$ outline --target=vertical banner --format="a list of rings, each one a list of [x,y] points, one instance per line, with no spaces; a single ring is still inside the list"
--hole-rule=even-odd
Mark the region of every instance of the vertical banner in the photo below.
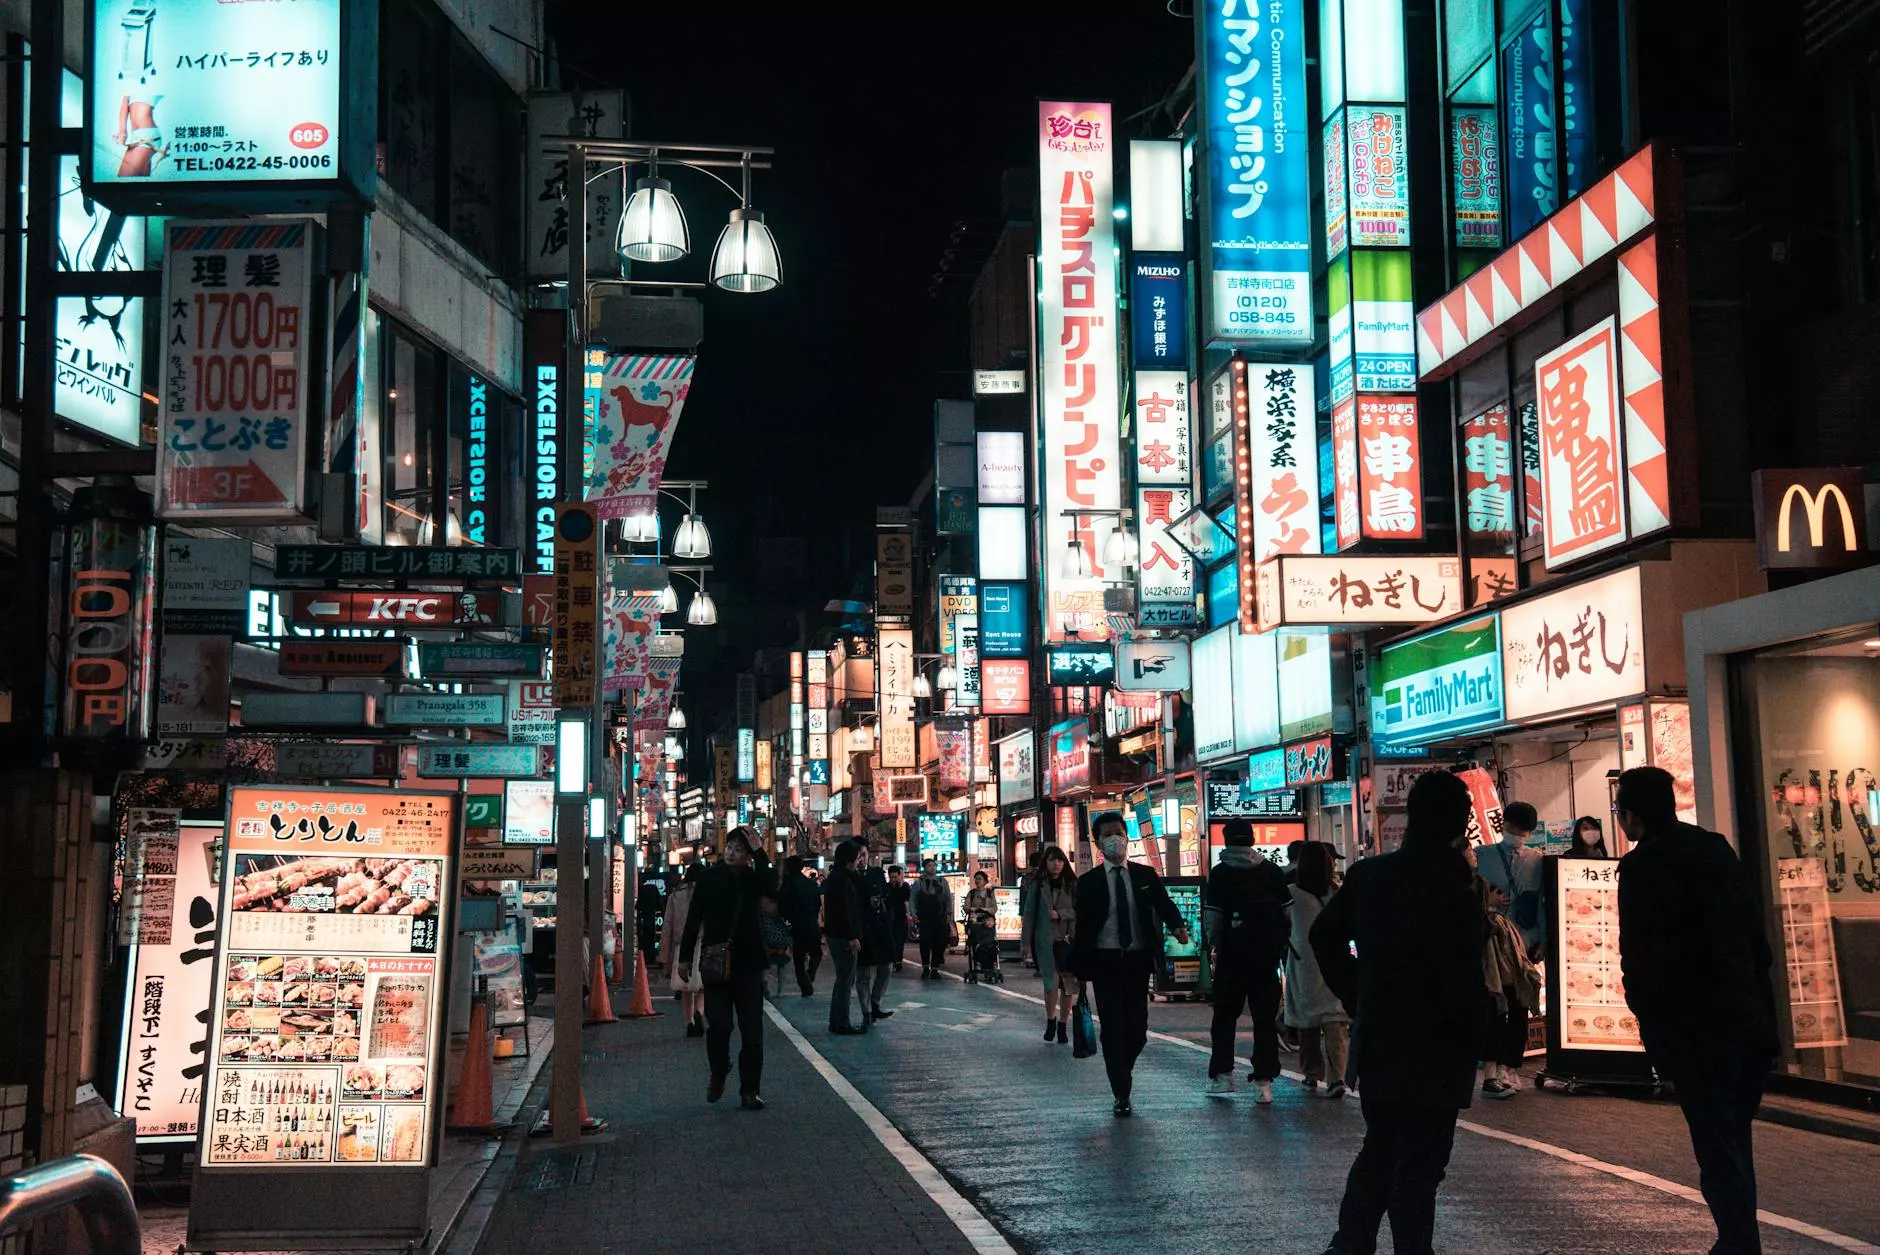
[[[1364,539],[1421,539],[1424,532],[1419,433],[1417,426],[1417,405],[1414,397],[1360,396],[1356,399],[1358,460],[1362,487],[1361,527]]]
[[[1192,509],[1193,453],[1191,398],[1188,380],[1182,371],[1146,370],[1137,372],[1134,433],[1137,489],[1138,591],[1137,623],[1144,627],[1182,627],[1199,622],[1195,607],[1195,568],[1193,556],[1169,536],[1169,524]]]
[[[1206,159],[1202,208],[1205,334],[1209,342],[1272,345],[1310,345],[1315,333],[1311,293],[1311,233],[1312,157],[1308,116],[1304,0],[1272,0],[1265,4],[1223,0],[1197,8],[1197,79],[1202,108]]]
[[[919,767],[913,688],[915,665],[912,629],[894,628],[879,631],[879,655],[877,662],[881,767],[891,770],[913,770]]]
[[[1046,102],[1039,103],[1039,150],[1041,199],[1039,367],[1043,434],[1043,548],[1039,562],[1045,587],[1046,639],[1101,640],[1109,633],[1102,601],[1102,550],[1121,507],[1120,380],[1117,328],[1117,252],[1113,220],[1114,141],[1109,103]],[[1060,570],[1065,551],[1074,541],[1081,544],[1094,578],[1080,582],[1065,581]],[[1081,510],[1109,510],[1107,516],[1078,515]]]
[[[312,309],[313,223],[302,220],[256,222],[171,222],[167,231],[161,397],[156,476],[158,515],[174,521],[299,522],[306,516],[309,375],[316,330]]]
[[[155,595],[155,529],[136,521],[92,518],[74,523],[67,553],[61,729],[69,737],[144,740],[149,733],[153,679],[152,638]]]
[[[540,280],[567,280],[569,156],[546,137],[619,138],[625,134],[625,92],[609,90],[530,94],[527,121],[529,183],[527,187],[527,277]],[[620,272],[614,245],[624,205],[621,176],[613,171],[594,178],[594,170],[586,187],[586,267],[589,278],[617,278]]]
[[[1345,111],[1339,107],[1324,122],[1322,131],[1325,184],[1325,247],[1328,262],[1334,260],[1348,248],[1350,237]]]
[[[884,618],[905,620],[912,616],[914,605],[914,575],[911,533],[904,529],[880,529],[877,533],[876,586],[876,614]]]
[[[1624,541],[1626,534],[1626,500],[1621,453],[1616,319],[1609,317],[1535,361],[1539,437],[1544,559],[1548,568],[1601,551]]]
[[[962,614],[955,621],[957,676],[954,694],[956,706],[977,710],[982,704],[982,682],[979,620],[977,614]]]
[[[562,708],[590,708],[594,706],[599,646],[599,528],[594,505],[582,503],[562,503],[557,510],[554,546],[554,612],[551,677],[556,705]]]
[[[1337,548],[1341,551],[1357,543],[1361,536],[1361,497],[1356,409],[1357,399],[1349,395],[1333,405],[1331,416],[1331,438],[1334,478],[1334,508]]]
[[[565,429],[561,417],[565,396],[564,383],[568,314],[565,310],[545,309],[528,311],[525,324],[525,396],[530,412],[523,441],[525,483],[525,536],[532,538],[533,556],[526,569],[545,575],[554,574],[557,503],[562,497],[560,451]]]
[[[1500,222],[1502,197],[1500,135],[1497,114],[1493,107],[1454,107],[1450,114],[1452,190],[1454,241],[1458,247],[1496,249],[1501,246]]]
[[[1256,564],[1279,554],[1317,554],[1322,548],[1319,521],[1319,487],[1315,384],[1311,364],[1245,364],[1248,398],[1245,430],[1250,438],[1250,507],[1251,537]]]
[[[1345,111],[1349,149],[1349,215],[1350,243],[1359,246],[1409,247],[1410,235],[1404,107],[1396,105],[1352,105]]]
[[[696,358],[690,355],[608,354],[601,372],[593,437],[593,454],[588,468],[585,497],[595,504],[601,519],[654,514],[658,491],[671,443],[690,385]]]

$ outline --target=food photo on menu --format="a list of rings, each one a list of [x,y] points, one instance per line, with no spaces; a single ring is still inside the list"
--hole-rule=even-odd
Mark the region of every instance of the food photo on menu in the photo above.
[[[344,1062],[359,1059],[365,961],[354,956],[305,956],[232,954],[227,958],[222,1011],[220,1057],[226,1061],[267,1062]]]
[[[236,855],[231,909],[244,913],[276,912],[400,916],[421,916],[437,910],[443,877],[443,860],[432,858],[364,858],[329,856],[294,857],[283,855],[245,853]]]

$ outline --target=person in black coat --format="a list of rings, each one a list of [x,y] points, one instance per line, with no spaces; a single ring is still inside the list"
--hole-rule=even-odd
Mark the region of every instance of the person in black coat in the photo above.
[[[888,868],[889,923],[893,970],[897,972],[903,969],[905,948],[908,941],[912,887],[906,879],[904,866],[897,864]]]
[[[794,971],[802,998],[813,997],[814,981],[820,965],[822,953],[819,887],[805,873],[802,857],[793,855],[783,861],[779,890],[779,909],[791,928]]]
[[[856,862],[855,882],[861,905],[861,947],[857,954],[856,994],[861,1004],[861,1024],[865,1028],[894,1014],[881,1008],[891,971],[890,965],[896,953],[892,947],[890,893],[885,875],[872,852],[862,843]]]
[[[1482,962],[1487,923],[1464,851],[1472,801],[1464,781],[1442,770],[1419,777],[1407,800],[1407,828],[1399,850],[1356,863],[1309,933],[1312,949],[1327,983],[1354,1018],[1349,1069],[1360,1092],[1367,1133],[1349,1175],[1336,1234],[1326,1255],[1374,1255],[1380,1223],[1387,1211],[1398,1255],[1429,1255],[1432,1249],[1436,1193],[1450,1157],[1458,1114],[1472,1102],[1481,1028],[1488,1012]]]
[[[853,995],[858,959],[862,944],[864,904],[854,869],[862,847],[848,839],[835,846],[832,866],[822,886],[824,928],[835,973],[830,1005],[829,1031],[836,1035],[852,1035],[866,1031],[866,1024],[858,1028],[849,1020],[849,1004]]]
[[[1291,894],[1283,871],[1253,849],[1253,829],[1249,820],[1237,817],[1223,824],[1224,847],[1203,888],[1203,939],[1214,954],[1209,1095],[1227,1096],[1234,1093],[1234,1047],[1241,1008],[1251,1011],[1254,1045],[1251,1059],[1257,1104],[1272,1104],[1272,1081],[1280,1075],[1277,1020],[1281,995],[1279,968],[1289,940]]]
[[[1072,952],[1074,973],[1091,983],[1100,1020],[1099,1037],[1114,1101],[1113,1113],[1118,1117],[1130,1117],[1133,1066],[1146,1043],[1149,981],[1154,967],[1162,961],[1164,924],[1185,945],[1189,936],[1186,925],[1153,867],[1126,861],[1127,845],[1126,826],[1120,812],[1101,813],[1093,822],[1092,832],[1105,861],[1078,878]],[[1119,897],[1127,909],[1113,909]]]
[[[704,982],[707,1051],[710,1069],[707,1100],[714,1103],[722,1096],[730,1069],[729,1042],[734,1014],[740,1039],[738,1063],[741,1105],[748,1110],[762,1110],[765,1104],[759,1093],[763,1061],[764,978],[767,956],[760,923],[761,899],[769,890],[751,865],[756,839],[749,829],[741,826],[727,833],[722,860],[703,874],[688,912],[680,955],[698,956],[714,945],[729,943],[729,980]],[[681,978],[690,980],[690,962],[680,963]]]
[[[1747,876],[1725,837],[1677,820],[1674,781],[1668,772],[1650,767],[1630,769],[1618,778],[1618,820],[1634,848],[1620,861],[1618,898],[1621,954],[1625,994],[1653,1067],[1675,1086],[1700,1170],[1700,1187],[1719,1231],[1713,1255],[1760,1255],[1756,1187],[1751,1131],[1768,1072],[1779,1049],[1771,971],[1773,956]]]

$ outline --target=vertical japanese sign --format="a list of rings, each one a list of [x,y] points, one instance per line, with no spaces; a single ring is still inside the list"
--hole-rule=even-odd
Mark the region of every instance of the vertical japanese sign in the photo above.
[[[1362,493],[1361,518],[1362,535],[1368,539],[1420,539],[1424,532],[1419,433],[1415,397],[1380,397],[1359,395],[1356,400],[1358,460]]]
[[[588,465],[585,494],[603,519],[649,514],[655,511],[658,488],[672,441],[690,385],[696,358],[690,355],[658,354],[607,354],[601,374],[593,426],[593,453]]]
[[[547,137],[618,138],[625,134],[624,92],[616,90],[531,94],[528,106],[528,229],[527,276],[533,280],[567,279],[569,156]],[[618,277],[620,267],[614,244],[624,206],[621,175],[612,172],[593,177],[599,170],[591,170],[587,185],[586,252],[588,277]]]
[[[155,529],[136,521],[92,518],[73,524],[67,556],[70,565],[65,578],[62,731],[69,737],[143,740],[149,732],[153,678],[152,637],[155,595]]]
[[[1349,149],[1349,214],[1351,243],[1358,246],[1408,247],[1410,236],[1404,107],[1392,105],[1351,105],[1345,111]]]
[[[955,625],[960,615],[978,615],[978,584],[975,576],[941,575],[940,580],[938,615],[938,638],[941,653],[952,654],[956,651]]]
[[[145,298],[101,292],[56,298],[54,407],[59,416],[127,445],[143,443],[145,335]],[[103,282],[106,274],[126,278],[145,267],[145,221],[109,209],[83,192],[78,156],[59,157],[57,269]]]
[[[159,516],[176,521],[295,522],[305,516],[308,368],[316,328],[311,307],[313,229],[310,221],[171,222],[167,234],[160,413],[156,479]]]
[[[1310,364],[1246,364],[1248,400],[1245,430],[1249,438],[1251,482],[1248,491],[1253,559],[1256,564],[1279,554],[1313,554],[1321,552],[1318,458],[1314,380]]]
[[[1362,536],[1361,517],[1361,494],[1357,429],[1357,399],[1353,396],[1347,396],[1333,406],[1330,419],[1334,488],[1334,508],[1337,548],[1341,551],[1357,543]]]
[[[954,697],[956,706],[976,710],[982,705],[982,682],[979,620],[977,614],[962,614],[955,621],[957,676]]]
[[[1508,406],[1504,401],[1462,422],[1465,527],[1470,536],[1501,545],[1512,543],[1514,532],[1513,451]]]
[[[1324,122],[1322,131],[1325,187],[1325,240],[1327,261],[1334,260],[1348,248],[1350,240],[1349,197],[1347,177],[1347,160],[1345,111],[1340,107]]]
[[[351,1169],[389,1165],[428,1167],[435,1161],[444,1084],[446,960],[456,882],[456,803],[449,793],[246,786],[230,790],[229,829],[220,887],[222,937],[211,1002],[214,1023],[199,1145],[199,1179],[265,1164],[269,1169]]]
[[[1454,239],[1458,247],[1495,249],[1501,246],[1500,226],[1502,191],[1499,121],[1493,107],[1454,107],[1450,113],[1452,195]]]
[[[1626,536],[1625,495],[1621,450],[1616,319],[1609,317],[1535,361],[1544,557],[1547,568],[1598,552],[1623,542]]]
[[[1182,371],[1188,358],[1187,278],[1185,260],[1181,254],[1139,253],[1132,259],[1130,291],[1131,307],[1131,362],[1140,370],[1166,369]]]
[[[141,928],[126,956],[127,976],[117,1082],[116,1110],[135,1120],[139,1143],[192,1142],[197,1133],[209,1041],[219,1016],[210,1008],[218,914],[214,879],[221,827],[196,825],[175,829],[172,891],[163,913],[164,932]],[[140,817],[151,812],[132,810],[126,850],[127,859]]]
[[[1194,560],[1190,553],[1170,537],[1169,525],[1193,508],[1193,437],[1189,381],[1181,371],[1144,370],[1136,373],[1134,441],[1137,488],[1138,593],[1137,622],[1144,627],[1178,627],[1196,624]]]
[[[1208,340],[1223,343],[1310,344],[1314,337],[1310,274],[1312,162],[1307,102],[1306,50],[1302,0],[1207,0],[1197,8],[1197,72],[1207,153],[1202,207],[1205,327]]]
[[[895,628],[879,631],[879,655],[877,661],[881,767],[891,770],[913,770],[919,766],[914,710],[913,683],[915,666],[913,634],[910,629]]]
[[[1100,584],[1103,543],[1116,524],[1115,513],[1121,506],[1117,263],[1112,202],[1114,143],[1109,103],[1046,101],[1039,105],[1039,149],[1041,202],[1039,367],[1043,433],[1043,572],[1047,639],[1102,639],[1108,634]],[[1062,555],[1073,539],[1080,540],[1095,578],[1081,582],[1066,582],[1059,567]],[[1104,517],[1076,513],[1085,510],[1107,510]]]
[[[234,5],[209,0],[98,0],[89,6],[91,71],[84,126],[90,146],[89,183],[171,190],[183,184],[329,183],[342,173],[342,131],[348,113],[342,63],[343,0],[301,0],[289,5]]]
[[[595,702],[599,637],[598,576],[599,528],[594,505],[582,503],[565,503],[558,507],[554,547],[554,612],[551,677],[556,705],[562,708],[591,708]]]

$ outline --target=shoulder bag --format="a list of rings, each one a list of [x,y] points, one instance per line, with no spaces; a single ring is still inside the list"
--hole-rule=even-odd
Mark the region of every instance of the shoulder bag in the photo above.
[[[699,949],[699,973],[702,983],[709,985],[728,985],[732,978],[732,938],[735,934],[745,895],[741,892],[734,903],[729,932],[725,941],[701,945]]]
[[[1094,1022],[1093,1014],[1087,995],[1082,994],[1074,1008],[1072,1023],[1073,1057],[1080,1059],[1096,1055],[1100,1049]]]

